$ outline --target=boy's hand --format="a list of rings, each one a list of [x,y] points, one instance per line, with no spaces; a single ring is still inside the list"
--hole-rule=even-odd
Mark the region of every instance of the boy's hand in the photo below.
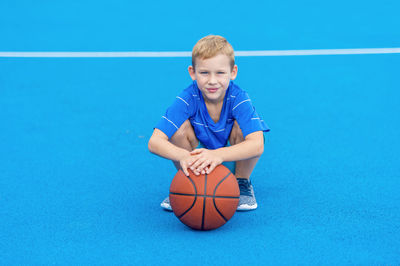
[[[192,157],[194,160],[188,165],[190,165],[190,169],[197,175],[202,174],[208,174],[212,172],[216,166],[220,165],[223,161],[222,159],[215,150],[210,150],[202,148],[200,149],[196,149],[191,152]]]
[[[182,171],[186,174],[184,175],[189,176],[189,173],[188,168],[192,165],[194,161],[194,157],[190,154],[189,153],[188,156],[186,156],[182,159],[179,161]]]

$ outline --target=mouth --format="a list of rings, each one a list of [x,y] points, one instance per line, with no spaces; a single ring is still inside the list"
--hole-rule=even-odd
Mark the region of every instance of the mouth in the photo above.
[[[210,93],[214,93],[219,89],[217,88],[207,88],[207,91]]]

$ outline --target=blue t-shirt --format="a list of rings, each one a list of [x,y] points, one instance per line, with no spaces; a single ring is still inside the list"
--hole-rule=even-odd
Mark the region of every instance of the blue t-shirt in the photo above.
[[[258,131],[268,132],[270,130],[266,124],[256,112],[247,93],[241,89],[231,81],[225,95],[223,105],[218,123],[214,123],[207,110],[202,94],[197,85],[195,80],[191,85],[179,94],[176,98],[173,104],[169,107],[156,126],[160,130],[166,134],[170,139],[184,122],[189,119],[194,129],[195,134],[198,140],[208,149],[216,149],[227,146],[226,145],[235,120],[237,121],[242,131],[244,137],[251,133]]]

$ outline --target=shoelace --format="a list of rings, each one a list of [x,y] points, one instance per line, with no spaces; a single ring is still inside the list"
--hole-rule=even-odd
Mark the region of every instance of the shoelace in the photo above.
[[[238,181],[240,191],[240,195],[245,196],[251,196],[251,192],[250,183],[247,179],[237,179]]]

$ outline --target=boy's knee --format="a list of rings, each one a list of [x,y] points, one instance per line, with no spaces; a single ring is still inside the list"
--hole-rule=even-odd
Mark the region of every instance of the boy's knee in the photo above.
[[[191,144],[193,143],[194,145],[197,140],[197,139],[195,135],[194,130],[189,120],[186,120],[174,134],[171,138],[170,141],[175,144],[178,144],[182,142],[182,141],[186,141],[188,140]]]
[[[238,121],[235,121],[231,132],[229,138],[229,143],[230,141],[231,145],[234,145],[244,141],[244,139],[242,131],[240,128],[240,127],[237,122]]]
[[[187,138],[188,132],[188,127],[190,124],[190,123],[187,119],[174,134],[171,138],[172,142],[174,140],[178,140],[183,138]]]

